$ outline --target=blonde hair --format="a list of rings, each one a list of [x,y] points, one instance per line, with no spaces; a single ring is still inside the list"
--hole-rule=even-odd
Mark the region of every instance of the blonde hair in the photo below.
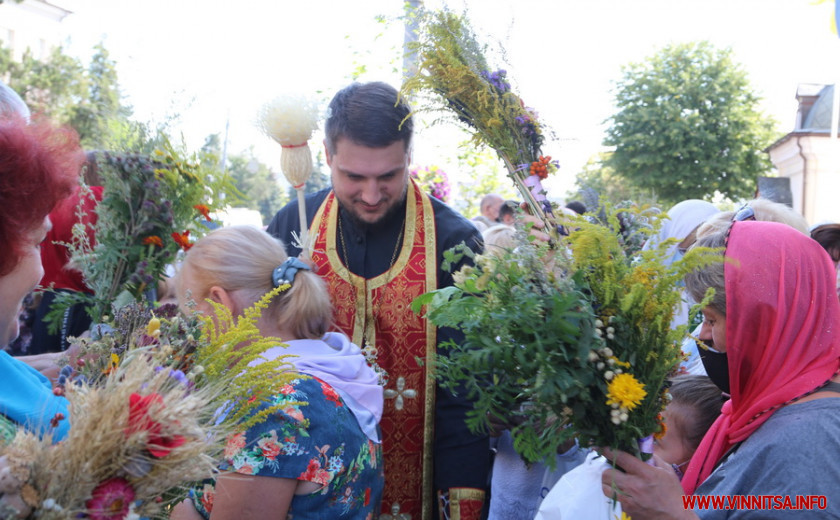
[[[245,307],[250,306],[273,288],[272,272],[288,258],[281,242],[262,230],[249,226],[232,226],[215,230],[196,242],[186,255],[177,277],[177,286],[179,301],[183,301],[187,289],[191,290],[191,298],[197,302],[208,297],[213,286],[219,286],[230,292],[237,291],[237,303]],[[295,339],[320,339],[328,330],[332,322],[332,307],[325,283],[317,274],[307,270],[297,272],[291,287],[273,299],[263,315],[263,319],[273,320],[279,328],[293,334]],[[184,287],[184,275],[188,271],[192,287]]]
[[[762,198],[758,198],[748,202],[748,206],[754,210],[755,220],[777,222],[790,226],[804,234],[809,234],[809,227],[806,219],[800,214],[787,205]],[[725,211],[711,217],[697,229],[696,238],[700,238],[718,232],[727,230],[736,211]]]
[[[485,251],[487,254],[500,255],[506,251],[511,250],[516,247],[515,235],[516,231],[514,227],[504,224],[497,224],[483,231],[482,235],[485,245]]]

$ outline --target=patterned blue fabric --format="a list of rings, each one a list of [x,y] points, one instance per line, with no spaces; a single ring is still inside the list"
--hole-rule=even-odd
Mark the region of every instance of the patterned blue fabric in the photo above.
[[[379,509],[384,483],[384,469],[380,444],[374,443],[368,439],[341,398],[330,385],[316,378],[298,378],[288,385],[265,406],[282,405],[281,411],[246,431],[229,437],[225,452],[226,463],[220,468],[243,474],[294,479],[313,482],[323,486],[319,491],[306,495],[294,495],[288,515],[297,520],[332,518],[360,520],[371,519]],[[207,519],[215,497],[213,484],[209,482],[199,489],[190,492],[196,509]]]

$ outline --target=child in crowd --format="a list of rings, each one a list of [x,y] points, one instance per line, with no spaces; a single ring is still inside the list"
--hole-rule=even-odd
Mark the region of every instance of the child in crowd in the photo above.
[[[666,428],[665,434],[655,441],[654,453],[672,466],[681,479],[684,470],[707,431],[720,414],[722,405],[726,398],[719,388],[706,376],[692,375],[682,375],[674,378],[669,389],[672,399],[662,414]]]
[[[332,308],[325,283],[301,259],[288,257],[282,244],[262,230],[245,225],[217,229],[195,243],[186,255],[176,278],[177,298],[184,308],[191,298],[200,312],[213,312],[209,299],[226,307],[237,317],[272,289],[289,283],[291,287],[273,298],[257,323],[263,336],[281,338],[284,344],[266,350],[261,356],[268,361],[287,354],[297,373],[302,374],[272,399],[276,402],[303,402],[307,405],[292,404],[242,433],[230,437],[222,468],[226,469],[215,481],[191,492],[191,499],[177,505],[171,516],[172,520],[275,518],[315,519],[334,518],[361,520],[372,518],[379,510],[384,483],[379,423],[383,406],[383,390],[359,348],[341,333],[327,332],[332,320]]]

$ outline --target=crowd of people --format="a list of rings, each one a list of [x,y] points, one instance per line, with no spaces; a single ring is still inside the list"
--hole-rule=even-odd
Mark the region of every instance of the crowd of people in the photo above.
[[[356,82],[334,95],[325,124],[325,150],[332,186],[307,196],[303,215],[296,200],[279,210],[265,231],[246,226],[216,229],[194,243],[179,266],[174,289],[183,312],[212,312],[212,301],[238,316],[273,289],[289,284],[259,317],[259,332],[285,341],[262,355],[267,361],[291,353],[297,378],[273,402],[307,401],[307,407],[291,406],[230,439],[217,478],[200,484],[172,511],[171,518],[332,518],[401,520],[532,519],[551,486],[595,449],[616,464],[602,474],[603,495],[614,498],[632,518],[788,518],[789,511],[707,509],[685,505],[689,495],[828,496],[825,517],[840,514],[840,496],[834,489],[840,467],[831,457],[815,457],[814,448],[840,441],[840,305],[837,268],[840,258],[840,223],[809,227],[802,216],[782,204],[756,199],[735,211],[721,212],[711,203],[690,199],[671,207],[658,234],[644,248],[671,240],[670,261],[676,261],[691,247],[719,248],[728,259],[688,274],[682,303],[671,326],[688,325],[690,306],[716,290],[684,345],[685,361],[670,387],[671,400],[663,414],[667,430],[658,440],[650,465],[618,450],[569,444],[551,465],[524,465],[503,425],[488,436],[466,428],[471,401],[436,384],[433,369],[441,345],[463,339],[458,329],[437,328],[411,310],[411,301],[426,292],[453,285],[458,265],[445,268],[445,252],[463,242],[476,253],[510,249],[523,215],[518,203],[490,193],[480,201],[481,215],[471,221],[424,191],[409,177],[413,134],[412,110],[391,85]],[[0,264],[0,341],[7,346],[19,335],[19,313],[24,301],[40,283],[61,290],[87,290],[48,237],[68,226],[66,208],[78,206],[78,184],[85,156],[73,131],[33,119],[15,93],[0,83],[0,234],[6,245]],[[49,342],[34,334],[28,351],[45,354],[15,357],[0,351],[0,432],[7,440],[19,426],[43,434],[52,422],[53,439],[59,442],[73,424],[65,398],[53,393],[50,377],[68,344],[67,336],[84,334],[85,323]],[[304,256],[294,237],[304,227],[316,240]],[[588,208],[571,201],[564,210],[584,215]],[[57,271],[46,278],[42,262]],[[269,440],[278,452],[265,456]]]

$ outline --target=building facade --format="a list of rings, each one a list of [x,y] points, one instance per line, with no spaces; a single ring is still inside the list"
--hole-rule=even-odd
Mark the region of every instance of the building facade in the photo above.
[[[840,222],[840,172],[840,138],[831,139],[831,128],[834,92],[834,85],[810,84],[800,84],[797,90],[798,111],[794,130],[772,144],[766,150],[780,177],[789,179],[793,208],[803,215],[811,225],[826,222]]]

